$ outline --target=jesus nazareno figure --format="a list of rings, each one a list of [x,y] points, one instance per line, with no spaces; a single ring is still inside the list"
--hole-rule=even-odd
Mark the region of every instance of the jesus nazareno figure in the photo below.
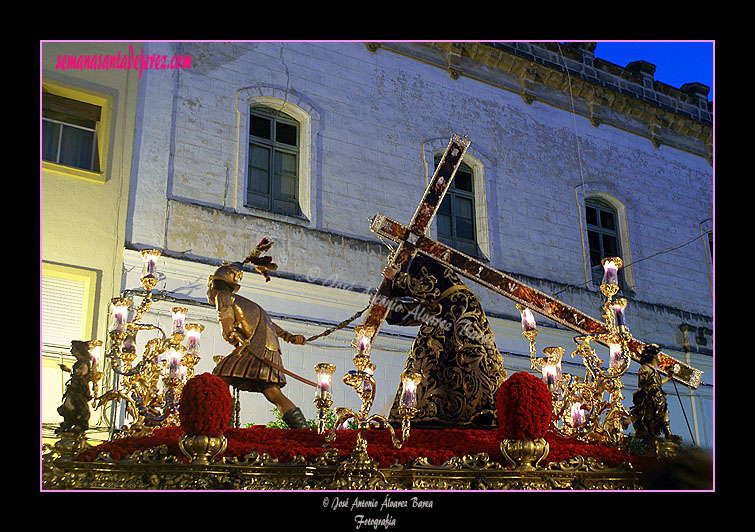
[[[385,267],[384,275],[392,284],[389,293],[382,295],[402,305],[391,304],[385,320],[391,325],[420,326],[406,361],[404,371],[420,373],[423,378],[417,389],[417,406],[420,412],[411,420],[414,427],[490,426],[496,422],[496,391],[507,376],[488,321],[479,300],[450,268],[426,256],[418,255],[401,272],[394,266]],[[394,400],[389,419],[393,423],[402,421],[398,412],[401,389]]]

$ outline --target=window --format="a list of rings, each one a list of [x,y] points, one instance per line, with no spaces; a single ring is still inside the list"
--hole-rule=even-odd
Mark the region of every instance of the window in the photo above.
[[[285,113],[262,107],[252,107],[250,111],[249,132],[249,151],[246,202],[248,206],[286,215],[301,216],[299,202],[299,149],[300,127],[297,121]]]
[[[83,87],[70,85],[56,80],[44,79],[42,83],[41,100],[41,124],[40,133],[42,170],[46,173],[104,183],[108,179],[109,155],[109,148],[111,141],[111,126],[114,114],[114,97],[110,94],[93,91]]]
[[[437,228],[439,241],[462,252],[475,257],[480,257],[481,255],[477,240],[475,203],[474,174],[471,167],[462,162],[459,167],[449,188],[439,208],[437,215]],[[439,156],[435,161],[436,167],[440,160]]]
[[[42,344],[69,349],[71,340],[89,340],[94,338],[93,325],[97,277],[95,272],[77,268],[43,263],[41,282],[41,328]]]
[[[618,226],[616,213],[612,206],[602,201],[595,199],[587,199],[585,204],[591,275],[593,282],[598,285],[602,282],[603,272],[601,261],[606,257],[620,257]],[[620,273],[620,283],[623,283],[621,276],[622,269]]]
[[[97,144],[97,128],[101,118],[101,110],[100,106],[68,98],[47,92],[42,93],[42,159],[52,163],[97,173],[100,172],[99,150]]]

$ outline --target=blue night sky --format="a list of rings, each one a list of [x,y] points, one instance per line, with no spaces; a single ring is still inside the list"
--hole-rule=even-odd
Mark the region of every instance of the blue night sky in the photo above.
[[[623,67],[630,62],[640,60],[656,65],[654,79],[676,88],[680,88],[684,83],[699,82],[711,88],[708,94],[708,100],[713,101],[714,57],[714,43],[711,39],[707,41],[598,41],[595,51],[595,57],[600,58]]]

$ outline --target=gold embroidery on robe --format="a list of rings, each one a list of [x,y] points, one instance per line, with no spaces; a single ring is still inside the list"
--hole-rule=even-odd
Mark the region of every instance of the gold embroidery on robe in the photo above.
[[[405,300],[410,298],[412,302],[404,304],[401,310],[391,310],[385,318],[388,324],[420,327],[405,364],[405,370],[423,374],[417,392],[418,414],[412,423],[453,426],[476,424],[489,425],[494,423],[497,389],[507,376],[490,326],[478,299],[450,268],[421,255],[415,258],[408,270],[396,275],[390,297]],[[398,411],[401,392],[399,388],[394,401],[389,419],[393,422],[401,421]]]

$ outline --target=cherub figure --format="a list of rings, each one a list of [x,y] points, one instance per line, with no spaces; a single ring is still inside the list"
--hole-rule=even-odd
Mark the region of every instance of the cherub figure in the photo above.
[[[90,385],[93,375],[93,369],[91,365],[91,355],[89,351],[89,342],[75,340],[71,342],[71,353],[76,359],[72,369],[62,364],[60,366],[62,370],[72,374],[67,384],[63,397],[63,402],[56,411],[63,417],[63,421],[56,430],[56,434],[67,432],[85,432],[89,427],[90,410],[88,403],[93,397]]]

